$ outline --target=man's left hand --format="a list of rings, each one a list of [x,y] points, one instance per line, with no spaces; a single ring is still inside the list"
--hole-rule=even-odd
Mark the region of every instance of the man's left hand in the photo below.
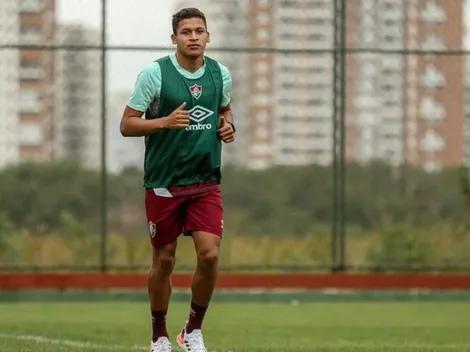
[[[220,116],[220,127],[218,131],[219,137],[226,143],[230,143],[234,141],[235,139],[234,135],[234,131],[232,125],[226,121],[224,116]]]

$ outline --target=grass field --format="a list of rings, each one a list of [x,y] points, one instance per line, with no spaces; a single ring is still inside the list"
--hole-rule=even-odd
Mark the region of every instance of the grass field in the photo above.
[[[357,352],[424,351],[459,352],[470,351],[470,302],[447,302],[357,303],[270,304],[242,303],[216,303],[212,305],[204,326],[206,344],[210,352],[263,352],[268,351]],[[139,302],[114,302],[76,303],[0,303],[0,352],[82,352],[148,350],[150,331],[147,304]],[[187,316],[187,304],[174,303],[169,314],[168,322],[172,341]]]

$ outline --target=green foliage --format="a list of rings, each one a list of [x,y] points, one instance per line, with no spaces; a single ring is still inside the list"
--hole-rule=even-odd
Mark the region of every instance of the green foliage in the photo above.
[[[302,236],[314,233],[322,233],[332,222],[334,213],[332,171],[331,167],[308,166],[304,167],[275,167],[260,171],[226,168],[223,172],[223,191],[228,229],[232,223],[237,230],[246,234],[294,235]],[[393,223],[410,222],[410,226],[435,224],[444,221],[455,223],[469,223],[467,197],[461,190],[461,171],[450,169],[438,174],[428,174],[415,169],[404,170],[399,178],[396,172],[384,164],[377,163],[365,166],[351,164],[347,166],[346,201],[347,224],[364,232],[374,228],[386,217]],[[0,171],[0,213],[7,217],[14,227],[36,233],[60,232],[67,218],[73,216],[76,221],[85,222],[88,231],[97,231],[100,221],[101,181],[99,172],[82,169],[74,163],[39,164],[26,163]],[[108,175],[108,195],[109,223],[118,230],[126,226],[122,214],[130,211],[143,212],[144,201],[141,170],[129,168],[124,170],[120,175]],[[79,232],[87,232],[82,228]]]
[[[411,168],[395,170],[382,163],[373,163],[368,165],[347,164],[345,204],[348,236],[372,236],[376,241],[364,251],[363,262],[387,265],[392,264],[411,265],[431,263],[453,264],[457,262],[470,264],[469,217],[468,174],[459,169],[447,169],[440,173],[426,173],[421,170]],[[99,171],[86,170],[73,163],[27,163],[4,169],[0,173],[0,251],[12,253],[21,236],[14,240],[12,234],[25,234],[29,236],[60,235],[74,247],[74,262],[84,264],[89,256],[96,263],[99,256],[99,234],[102,181]],[[226,230],[232,235],[273,239],[273,246],[277,246],[275,238],[319,239],[329,237],[335,212],[333,201],[333,171],[331,167],[305,166],[301,167],[277,167],[256,171],[226,167],[223,171],[223,188]],[[137,262],[140,254],[134,256],[135,237],[146,236],[146,227],[142,178],[142,170],[129,168],[116,175],[108,174],[108,223],[110,231],[125,236],[129,251],[126,255],[129,261]],[[321,250],[306,248],[305,253],[326,259],[330,256],[330,246],[325,244]],[[295,251],[289,248],[284,255],[294,262],[301,262]],[[455,251],[436,253],[443,242],[447,247],[456,246]],[[107,253],[118,256],[110,246]]]
[[[412,266],[429,264],[432,260],[433,252],[433,248],[429,242],[429,238],[426,234],[426,230],[414,228],[408,223],[403,223],[383,229],[378,238],[379,243],[377,247],[372,247],[368,255],[368,261],[372,264],[383,267],[396,265],[412,267]]]
[[[6,253],[11,249],[8,239],[16,233],[16,229],[13,223],[5,213],[0,213],[0,253],[2,256]]]

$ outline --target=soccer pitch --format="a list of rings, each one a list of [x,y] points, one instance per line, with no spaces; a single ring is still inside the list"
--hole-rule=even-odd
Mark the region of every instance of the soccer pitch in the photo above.
[[[214,303],[208,313],[204,326],[206,344],[210,352],[231,352],[299,351],[326,352],[341,351],[382,352],[452,351],[459,352],[470,351],[470,302],[460,302],[334,303],[289,304],[235,303]],[[148,304],[142,302],[48,303],[35,303],[0,303],[0,352],[33,352],[148,351],[150,335]],[[172,341],[186,319],[188,309],[187,304],[173,303],[169,312],[168,325]],[[178,350],[174,343],[174,352]]]

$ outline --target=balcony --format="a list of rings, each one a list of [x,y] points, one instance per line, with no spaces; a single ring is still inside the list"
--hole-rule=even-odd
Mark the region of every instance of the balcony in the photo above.
[[[38,91],[33,89],[28,90],[23,90],[20,92],[19,99],[18,103],[20,107],[20,113],[27,114],[33,114],[41,112],[41,105],[40,95]]]
[[[42,68],[34,67],[22,67],[20,70],[20,79],[23,80],[40,80],[44,78],[44,72]]]
[[[43,141],[43,132],[41,126],[37,124],[24,124],[20,125],[20,132],[19,139],[21,146],[28,147],[36,147],[40,146]]]
[[[43,1],[41,0],[20,0],[20,11],[23,13],[41,13],[43,10]]]
[[[21,114],[37,114],[41,112],[41,106],[39,103],[35,104],[31,103],[27,105],[20,106],[20,110],[19,108]]]
[[[38,32],[25,32],[20,34],[20,40],[21,44],[37,44],[41,43],[41,34]]]

